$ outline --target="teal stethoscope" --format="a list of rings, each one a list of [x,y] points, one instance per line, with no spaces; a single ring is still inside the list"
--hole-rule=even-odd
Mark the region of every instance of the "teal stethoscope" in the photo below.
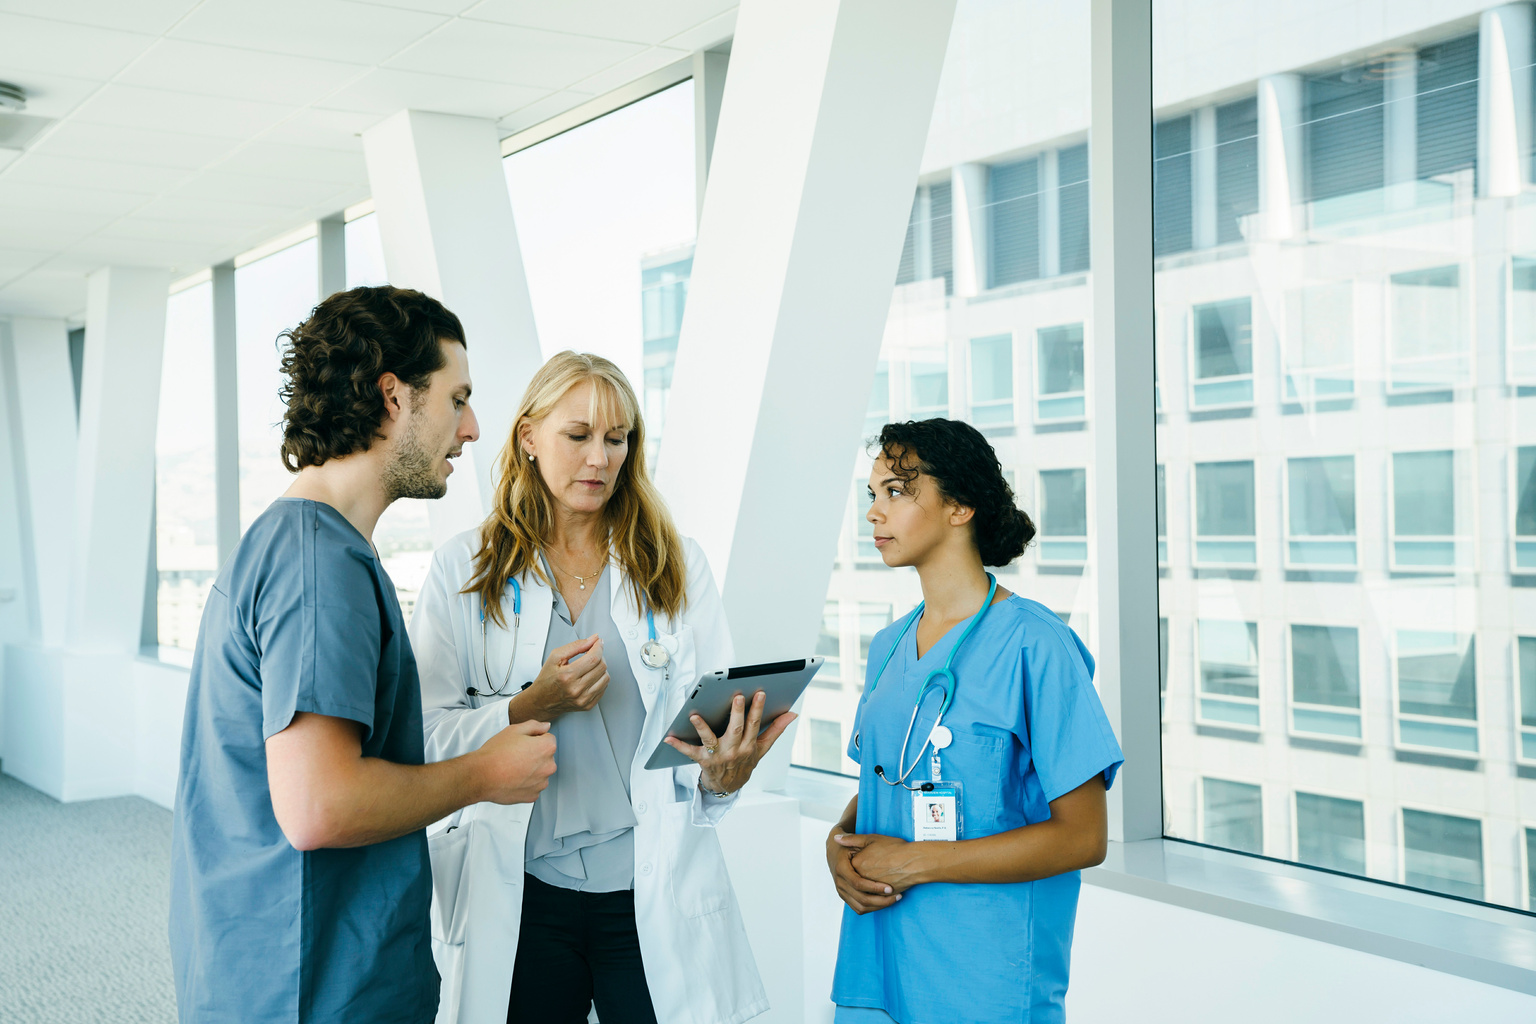
[[[983,604],[952,648],[943,666],[930,672],[919,688],[902,746],[898,767],[899,777],[893,781],[886,776],[883,766],[875,765],[876,777],[890,786],[899,786],[914,791],[925,788],[931,788],[931,784],[908,785],[906,780],[922,761],[923,754],[931,744],[934,752],[933,759],[937,763],[938,751],[950,745],[953,739],[951,731],[942,724],[943,717],[952,703],[957,682],[952,667],[958,652],[992,606],[997,587],[997,580],[988,572],[989,588]],[[935,686],[944,695],[938,715],[927,739],[909,767],[906,760],[910,738],[926,693]],[[869,695],[873,693],[896,651],[912,626],[921,616],[925,607],[925,601],[910,615],[869,686]],[[860,750],[860,736],[855,732],[854,747]]]
[[[514,691],[509,689],[520,626],[521,600],[521,587],[516,577],[509,577],[507,582],[513,589],[513,621],[512,654],[509,659],[502,683],[489,691],[481,691],[474,687],[467,688],[466,693],[473,697],[492,697],[509,696],[526,688],[531,683],[525,683]],[[649,667],[655,669],[665,669],[670,661],[669,651],[658,641],[653,611],[647,606],[646,612],[649,640],[641,646],[641,660]],[[488,686],[493,685],[488,663],[488,645],[485,607],[482,601],[479,617],[480,630],[482,638],[482,669]]]

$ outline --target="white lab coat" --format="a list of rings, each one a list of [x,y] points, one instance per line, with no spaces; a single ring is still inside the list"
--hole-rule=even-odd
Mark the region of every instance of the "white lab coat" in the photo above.
[[[628,656],[647,713],[630,771],[634,828],[636,917],[645,975],[658,1020],[674,1024],[737,1024],[769,1009],[714,827],[736,798],[707,798],[698,790],[699,766],[648,771],[643,767],[701,673],[730,666],[732,648],[722,603],[702,550],[685,539],[688,605],[677,621],[656,613],[657,637],[671,652],[670,674],[646,667],[639,649],[648,638],[646,620],[617,565],[611,587],[613,620],[626,641],[624,651],[604,651],[607,660]],[[429,829],[434,885],[431,937],[442,986],[437,1024],[501,1024],[505,1021],[519,932],[523,888],[525,840],[531,806],[482,803],[465,808]],[[472,752],[508,723],[505,697],[470,697],[467,687],[485,691],[500,687],[509,655],[513,656],[511,693],[540,672],[553,602],[552,591],[531,572],[521,579],[522,609],[515,654],[511,650],[512,590],[505,591],[506,630],[487,619],[489,683],[482,668],[479,596],[459,592],[471,577],[479,530],[458,534],[436,552],[408,631],[420,672],[427,759],[435,762]]]

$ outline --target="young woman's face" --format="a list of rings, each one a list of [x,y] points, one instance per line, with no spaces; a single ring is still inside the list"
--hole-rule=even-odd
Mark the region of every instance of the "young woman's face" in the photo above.
[[[868,484],[870,503],[866,518],[873,526],[874,541],[885,564],[892,567],[918,565],[934,550],[949,539],[954,528],[952,521],[956,507],[944,501],[936,482],[920,472],[909,484],[898,476],[890,461],[883,456],[875,460]]]
[[[541,476],[557,502],[574,512],[589,513],[600,511],[611,497],[622,466],[628,454],[628,425],[587,421],[601,418],[602,403],[593,403],[592,383],[585,382],[571,388],[542,421],[526,429],[523,440],[524,457],[532,453]]]

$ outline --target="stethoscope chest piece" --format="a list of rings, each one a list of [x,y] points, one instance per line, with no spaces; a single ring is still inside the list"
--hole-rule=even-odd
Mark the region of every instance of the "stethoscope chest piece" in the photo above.
[[[951,745],[953,738],[951,730],[942,724],[936,724],[930,734],[930,742],[935,750],[944,749]]]
[[[658,669],[666,667],[670,661],[670,655],[666,648],[657,640],[651,639],[642,644],[640,652],[642,662],[651,669]]]

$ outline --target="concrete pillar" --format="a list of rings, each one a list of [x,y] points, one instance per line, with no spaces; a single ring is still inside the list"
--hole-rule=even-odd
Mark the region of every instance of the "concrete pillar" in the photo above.
[[[956,165],[952,171],[952,219],[953,227],[954,295],[958,297],[974,296],[987,289],[989,271],[988,260],[990,242],[986,204],[987,166],[976,163]]]
[[[693,54],[693,77],[695,112],[696,191],[698,216],[702,218],[704,199],[729,62],[729,54],[715,51],[698,51]]]
[[[1299,231],[1304,197],[1304,85],[1300,74],[1287,73],[1267,76],[1259,80],[1257,94],[1258,129],[1259,193],[1258,221],[1261,239],[1272,240],[1290,238]]]
[[[1040,262],[1040,276],[1046,278],[1058,275],[1061,271],[1060,248],[1060,177],[1058,163],[1058,150],[1051,149],[1039,155],[1038,162],[1039,217],[1038,222]]]
[[[238,544],[241,536],[240,514],[237,337],[235,266],[231,261],[212,268],[212,281],[215,481],[216,495],[216,539],[218,564],[222,566]]]
[[[928,189],[920,187],[916,190],[911,215],[913,230],[914,281],[925,281],[933,277],[932,242],[932,217],[931,196]]]
[[[318,295],[321,300],[346,288],[345,218],[341,211],[317,221],[318,260]]]
[[[480,423],[481,441],[469,447],[450,481],[448,496],[429,507],[435,542],[478,524],[489,510],[496,457],[505,443],[523,390],[542,361],[495,125],[493,121],[405,109],[366,131],[363,140],[389,280],[396,286],[418,289],[443,301],[463,321],[475,394],[471,402]]]
[[[1417,177],[1417,54],[1411,49],[1390,64],[1392,71],[1383,81],[1384,99],[1384,177],[1387,209],[1392,210],[1412,209],[1415,201],[1415,181]]]
[[[1478,149],[1480,196],[1517,196],[1531,179],[1532,109],[1533,12],[1529,3],[1512,3],[1483,12],[1480,19]]]
[[[1217,244],[1217,154],[1216,106],[1205,106],[1194,111],[1191,118],[1191,140],[1192,244],[1195,249],[1211,248]]]

